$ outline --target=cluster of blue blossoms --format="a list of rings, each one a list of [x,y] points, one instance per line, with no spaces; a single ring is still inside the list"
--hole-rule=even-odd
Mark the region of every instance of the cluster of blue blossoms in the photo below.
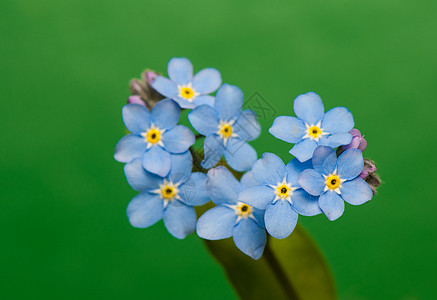
[[[174,237],[182,239],[195,231],[202,239],[217,240],[232,237],[236,246],[244,253],[255,259],[261,257],[266,243],[267,233],[276,238],[281,239],[288,237],[296,226],[299,215],[312,216],[324,213],[331,222],[340,217],[345,209],[344,201],[353,205],[363,204],[372,198],[374,190],[364,179],[377,169],[373,165],[365,164],[362,153],[367,144],[355,128],[352,113],[344,107],[337,107],[325,112],[321,98],[313,92],[300,95],[294,100],[293,108],[297,117],[278,116],[269,131],[273,136],[286,142],[294,144],[290,152],[295,158],[286,164],[274,153],[264,153],[259,160],[255,149],[247,143],[259,137],[260,127],[255,112],[243,109],[243,92],[236,86],[222,83],[220,72],[211,68],[204,69],[193,76],[193,66],[187,58],[172,58],[168,65],[168,78],[149,73],[141,90],[145,93],[152,91],[159,95],[158,100],[150,101],[140,94],[132,97],[122,110],[123,121],[130,133],[121,139],[116,146],[114,156],[117,161],[125,163],[124,170],[128,182],[139,194],[130,201],[126,212],[133,227],[146,228],[163,219],[165,227]],[[193,165],[193,154],[197,158],[200,154],[193,147],[197,139],[203,139],[203,159],[200,166]],[[191,109],[187,116],[191,126],[198,132],[196,136],[187,126],[178,125],[182,109]],[[194,207],[204,205],[210,201],[216,205],[197,219]],[[240,182],[233,176],[237,173],[242,174]],[[232,173],[224,164],[232,168]]]

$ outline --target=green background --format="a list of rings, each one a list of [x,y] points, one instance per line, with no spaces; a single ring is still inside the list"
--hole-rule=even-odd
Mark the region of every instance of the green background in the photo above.
[[[125,181],[121,165],[112,158],[115,143],[125,134],[119,111],[129,95],[127,82],[148,67],[165,73],[168,60],[174,56],[186,56],[193,62],[196,71],[206,67],[215,67],[221,71],[224,81],[240,86],[248,97],[257,91],[282,115],[292,115],[292,101],[298,94],[313,90],[320,94],[327,109],[345,105],[353,112],[356,123],[369,142],[365,155],[375,160],[384,183],[376,197],[370,203],[357,207],[347,206],[344,215],[333,223],[322,216],[300,219],[322,248],[335,275],[340,299],[431,299],[435,294],[436,240],[435,154],[435,119],[437,87],[436,1],[327,0],[239,1],[121,1],[1,0],[0,5],[0,116],[2,139],[0,150],[0,299],[159,298],[215,299],[236,298],[223,273],[194,234],[181,242],[169,235],[161,223],[144,230],[131,228],[125,215],[125,207],[135,193]],[[288,161],[290,144],[274,139],[267,131],[275,117],[261,118],[263,135],[253,143],[259,154],[268,151],[277,153]]]

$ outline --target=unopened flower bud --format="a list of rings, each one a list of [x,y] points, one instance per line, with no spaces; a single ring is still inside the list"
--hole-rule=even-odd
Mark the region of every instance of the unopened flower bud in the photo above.
[[[362,152],[366,149],[367,145],[367,142],[361,134],[359,130],[354,128],[350,132],[352,135],[353,136],[352,141],[350,144],[342,146],[342,149],[343,151],[348,149],[355,148],[361,150]]]
[[[157,102],[165,98],[165,97],[160,94],[154,89],[151,86],[151,84],[158,74],[156,72],[149,70],[145,70],[141,75],[141,79],[132,79],[130,83],[130,90],[133,96],[129,97],[128,103],[134,103],[141,104],[142,101],[145,106],[149,108],[153,108]],[[137,98],[130,98],[137,95]]]

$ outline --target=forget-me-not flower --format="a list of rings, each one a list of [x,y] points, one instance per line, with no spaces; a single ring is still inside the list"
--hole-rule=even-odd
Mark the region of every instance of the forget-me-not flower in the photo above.
[[[219,167],[209,170],[206,181],[207,191],[211,199],[217,206],[209,210],[200,217],[197,224],[197,234],[202,238],[210,240],[215,240],[224,239],[232,236],[235,244],[242,252],[254,259],[258,259],[262,255],[266,242],[266,236],[263,219],[263,211],[241,202],[237,201],[238,192],[256,184],[250,171],[243,176],[240,183],[232,174],[229,170],[222,166]]]
[[[121,162],[128,163],[137,158],[141,158],[143,167],[148,171],[163,177],[169,173],[171,166],[171,154],[176,154],[185,152],[195,142],[195,138],[190,129],[182,125],[177,125],[180,115],[180,109],[176,103],[170,99],[166,99],[157,103],[150,113],[146,107],[136,104],[128,104],[123,107],[122,112],[123,120],[126,127],[131,133],[120,140],[116,146],[114,156],[117,161]]]
[[[187,115],[191,124],[199,133],[205,136],[204,147],[205,158],[202,162],[202,166],[207,169],[215,166],[223,154],[229,166],[238,171],[245,171],[250,169],[257,158],[257,154],[253,147],[246,142],[251,141],[258,137],[260,133],[260,126],[256,118],[256,114],[250,110],[241,111],[243,103],[243,93],[240,88],[225,83],[217,92],[215,102],[213,107],[205,105],[199,106]]]
[[[217,90],[221,84],[221,76],[218,70],[211,68],[206,68],[200,71],[193,77],[193,67],[190,61],[186,58],[172,58],[168,64],[168,73],[169,79],[162,76],[158,76],[153,80],[152,87],[161,94],[176,101],[181,107],[190,109],[203,104],[211,105],[212,106],[214,102],[214,97],[209,94]]]
[[[315,92],[308,92],[308,93],[300,95],[294,100],[294,111],[297,117],[285,116],[280,116],[275,119],[272,126],[269,131],[273,136],[286,142],[295,144],[289,152],[303,163],[312,157],[314,151],[318,145],[329,146],[333,148],[343,145],[349,144],[352,140],[352,135],[349,131],[353,128],[354,124],[352,113],[347,109],[343,107],[335,107],[324,114],[324,107],[321,99]]]
[[[299,214],[306,216],[313,216],[322,213],[317,203],[317,198],[310,195],[302,189],[298,183],[298,178],[301,172],[311,166],[311,162],[302,163],[295,159],[291,160],[286,166],[277,155],[270,153],[265,153],[253,166],[252,170],[254,178],[258,182],[258,186],[243,190],[239,195],[238,200],[265,211],[264,219],[266,228],[269,234],[276,238],[281,239],[290,235],[296,226]]]
[[[132,226],[140,228],[145,228],[150,226],[162,219],[167,230],[175,237],[182,240],[187,235],[194,232],[196,224],[196,214],[193,206],[202,205],[209,201],[205,186],[206,174],[202,173],[191,173],[192,165],[192,158],[189,151],[182,154],[176,154],[171,156],[171,170],[168,176],[164,178],[148,172],[142,167],[142,160],[138,158],[126,164],[124,168],[127,179],[132,188],[140,192],[137,196],[132,199],[127,208],[127,215]]]
[[[358,177],[363,170],[363,159],[362,152],[358,149],[349,149],[345,151],[337,158],[335,150],[331,147],[319,146],[314,152],[312,160],[313,169],[308,169],[302,172],[298,180],[299,184],[310,194],[315,196],[319,196],[318,204],[329,220],[333,221],[340,217],[344,211],[344,201],[354,205],[359,205],[371,200],[373,194],[371,188],[362,178]]]

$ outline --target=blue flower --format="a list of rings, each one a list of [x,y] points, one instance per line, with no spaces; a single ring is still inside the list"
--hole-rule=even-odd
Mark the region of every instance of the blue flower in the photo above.
[[[217,206],[209,210],[200,217],[197,224],[197,234],[202,238],[210,240],[216,240],[228,238],[232,236],[235,244],[242,252],[254,259],[258,259],[262,255],[266,242],[266,234],[264,229],[263,216],[263,211],[243,203],[237,201],[238,194],[241,190],[256,184],[251,173],[247,172],[241,179],[241,183],[236,180],[229,170],[221,166],[216,168],[209,170],[206,182],[208,193],[212,200]]]
[[[345,151],[337,158],[335,150],[331,147],[319,146],[314,152],[312,160],[313,169],[308,169],[302,172],[298,180],[299,184],[310,194],[316,196],[320,196],[318,202],[321,209],[331,221],[335,220],[343,214],[345,201],[353,205],[360,205],[370,200],[373,195],[371,188],[362,178],[358,177],[363,169],[363,159],[362,152],[358,149],[349,149]]]
[[[217,90],[221,83],[221,77],[220,72],[212,68],[207,68],[200,71],[193,77],[193,67],[190,61],[186,58],[172,58],[168,64],[168,75],[170,79],[160,76],[156,77],[151,86],[161,94],[176,101],[181,107],[190,109],[198,106],[202,104],[213,105],[214,101],[214,96],[207,95]]]
[[[196,108],[188,114],[189,121],[198,132],[206,137],[204,143],[204,150],[205,158],[201,165],[205,168],[208,169],[216,165],[223,154],[230,167],[238,171],[245,171],[250,169],[257,158],[256,151],[246,142],[253,140],[259,136],[260,132],[260,126],[253,111],[247,110],[241,111],[243,103],[243,93],[240,88],[225,83],[217,92],[214,107],[203,105]]]
[[[186,127],[182,125],[177,125],[180,114],[180,109],[174,101],[169,99],[165,99],[157,103],[150,113],[144,106],[136,104],[129,104],[124,106],[122,110],[123,120],[127,129],[132,133],[122,138],[116,146],[114,156],[117,161],[121,162],[128,163],[137,158],[141,158],[143,167],[150,172],[164,177],[169,173],[171,165],[171,154],[176,154],[185,152],[195,141],[194,134]]]
[[[300,95],[294,100],[294,108],[297,118],[288,116],[280,116],[275,119],[272,126],[269,131],[273,136],[286,142],[295,144],[289,152],[303,163],[312,157],[314,151],[318,145],[328,146],[335,148],[341,145],[348,145],[352,140],[352,136],[349,132],[354,126],[354,122],[352,114],[349,110],[343,107],[335,107],[324,114],[324,107],[321,99],[315,92],[308,92],[308,93]]]
[[[127,180],[134,190],[141,191],[137,196],[132,199],[127,208],[127,215],[132,226],[140,228],[147,228],[162,219],[167,230],[175,237],[182,240],[187,235],[194,232],[196,223],[196,214],[193,206],[202,205],[209,201],[205,186],[206,175],[202,173],[191,173],[192,163],[192,159],[191,155],[188,151],[182,154],[172,155],[171,160],[172,167],[168,176],[164,178],[148,172],[142,167],[142,160],[138,158],[126,164],[124,168]]]
[[[286,166],[279,157],[271,153],[265,153],[253,166],[252,172],[255,179],[258,183],[258,186],[243,190],[238,197],[238,201],[249,204],[259,209],[265,210],[265,214],[264,219],[266,228],[269,234],[276,238],[281,239],[290,235],[296,226],[299,214],[306,216],[312,216],[322,213],[317,203],[317,198],[311,196],[300,187],[298,183],[298,177],[301,172],[311,166],[310,162],[305,163],[301,163],[296,159],[291,160]]]

